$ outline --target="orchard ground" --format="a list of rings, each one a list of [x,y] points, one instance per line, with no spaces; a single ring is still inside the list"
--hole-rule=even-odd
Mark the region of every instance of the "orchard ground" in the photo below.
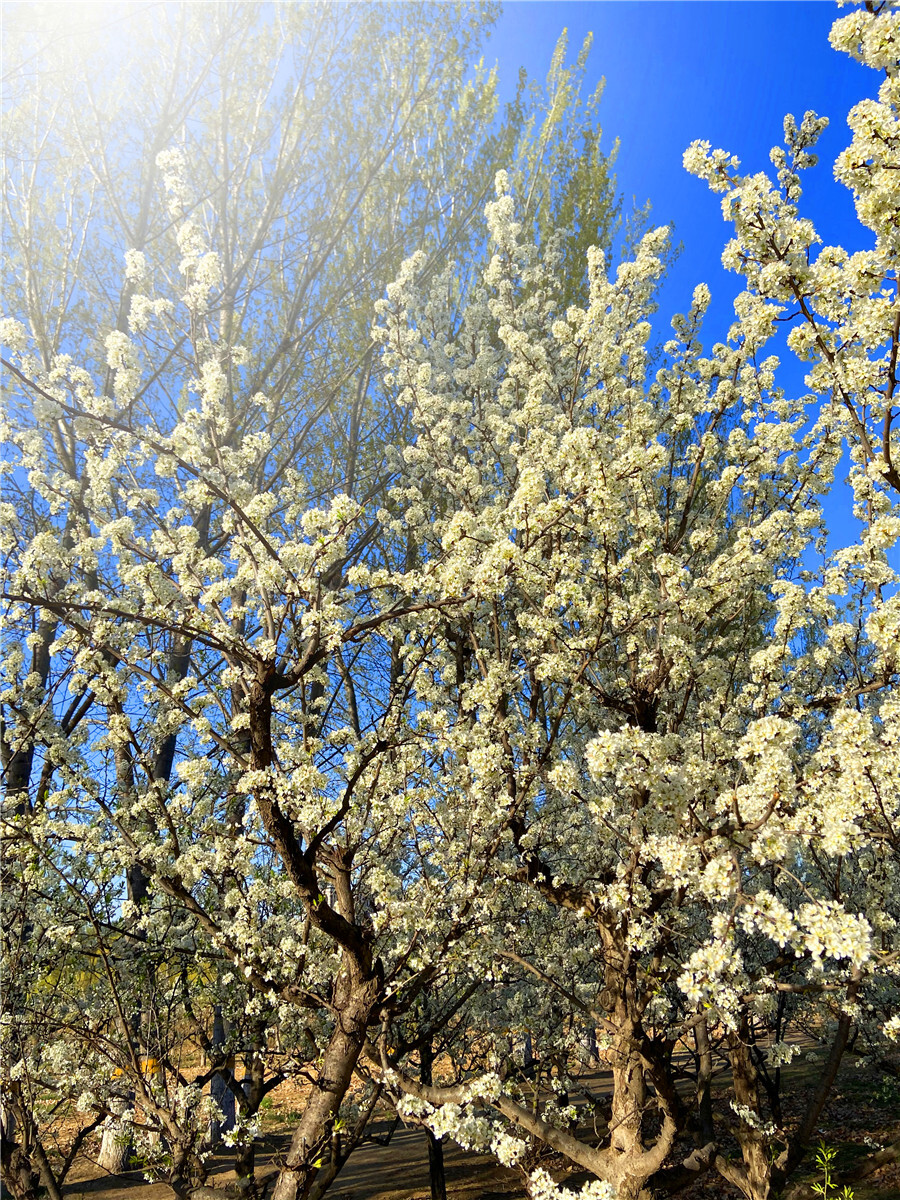
[[[397,1124],[386,1108],[370,1128],[370,1135],[345,1166],[329,1194],[332,1200],[430,1200],[426,1134],[418,1128]],[[851,1058],[843,1067],[821,1122],[821,1141],[837,1150],[836,1171],[849,1171],[877,1146],[887,1146],[900,1139],[900,1079],[880,1076],[877,1080]],[[463,1150],[448,1138],[444,1145],[447,1200],[527,1200],[520,1172],[499,1166],[491,1158]],[[68,1200],[169,1200],[175,1193],[165,1183],[148,1183],[140,1170],[111,1176],[96,1165],[99,1141],[77,1160],[63,1194]],[[257,1166],[259,1178],[275,1179],[275,1163],[287,1149],[296,1113],[304,1101],[299,1087],[283,1083],[263,1107],[262,1134],[257,1141]],[[854,1200],[896,1200],[900,1195],[900,1162],[894,1161],[852,1186]],[[731,1200],[740,1194],[712,1171],[678,1194],[686,1200]],[[598,1070],[581,1077],[586,1091],[600,1102],[609,1092],[609,1074]],[[814,1083],[817,1064],[802,1061],[785,1068],[798,1084]],[[558,1180],[586,1181],[587,1175],[566,1173],[561,1160],[543,1159]],[[794,1184],[813,1183],[820,1179],[815,1170],[813,1150]],[[221,1184],[235,1177],[231,1171],[217,1174],[214,1165],[210,1184]],[[590,1137],[590,1121],[585,1121],[581,1136]],[[785,1114],[789,1122],[794,1114],[788,1101]],[[724,1103],[725,1087],[718,1101]],[[226,1166],[224,1154],[217,1160]]]

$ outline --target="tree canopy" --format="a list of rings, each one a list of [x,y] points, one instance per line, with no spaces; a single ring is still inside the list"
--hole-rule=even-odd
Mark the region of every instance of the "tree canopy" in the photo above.
[[[496,120],[491,76],[466,73],[490,11],[425,5],[447,29],[423,36],[420,6],[167,6],[163,25],[136,15],[149,49],[132,90],[58,43],[59,67],[25,74],[34,33],[25,28],[9,98],[10,317],[2,322],[7,390],[3,675],[5,1046],[3,1180],[17,1198],[56,1188],[83,1140],[103,1122],[180,1196],[205,1195],[211,1122],[231,1123],[241,1186],[290,1200],[325,1195],[379,1105],[520,1168],[533,1200],[570,1196],[540,1159],[545,1148],[593,1176],[580,1195],[638,1200],[675,1192],[712,1170],[752,1200],[780,1195],[809,1147],[842,1059],[851,1050],[889,1068],[896,1018],[900,763],[897,419],[900,19],[891,6],[870,4],[838,19],[831,40],[884,75],[878,94],[850,112],[851,143],[836,167],[875,243],[869,250],[822,247],[800,204],[822,119],[787,117],[774,180],[699,142],[684,164],[710,183],[735,231],[724,259],[744,279],[731,328],[705,350],[706,286],[660,340],[655,295],[669,255],[667,229],[646,231],[617,265],[612,248],[619,208],[592,101],[579,99],[584,66],[557,48],[545,88],[528,89]],[[261,1100],[286,1077],[305,1081],[305,1103],[275,1181],[254,1170],[253,1139]],[[854,546],[828,551],[821,504],[847,463],[862,534]],[[783,1101],[802,1034],[823,1044],[824,1068],[789,1114]],[[792,321],[788,348],[809,364],[806,396],[785,395],[771,344],[778,321]],[[575,1101],[586,1045],[611,1071],[588,1134]],[[52,1146],[55,1119],[82,1115],[77,1142]],[[713,1102],[713,1077],[725,1067],[729,1105]]]

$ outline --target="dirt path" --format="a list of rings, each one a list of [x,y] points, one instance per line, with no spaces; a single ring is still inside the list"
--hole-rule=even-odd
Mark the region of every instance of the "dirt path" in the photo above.
[[[892,1143],[900,1134],[900,1087],[890,1080],[874,1080],[848,1062],[843,1066],[838,1082],[823,1115],[818,1139],[839,1151],[838,1171],[849,1169],[875,1147]],[[398,1126],[387,1145],[368,1140],[352,1154],[329,1194],[329,1200],[430,1200],[426,1135],[421,1129]],[[444,1147],[448,1200],[526,1200],[519,1173],[501,1167],[487,1157],[464,1151],[448,1139]],[[174,1200],[173,1190],[165,1184],[147,1184],[139,1170],[112,1177],[84,1156],[75,1165],[63,1192],[67,1200]],[[855,1200],[900,1200],[900,1163],[892,1163],[853,1188]],[[257,1143],[257,1166],[262,1174],[275,1169],[274,1160],[286,1152],[290,1138],[282,1123],[280,1131],[270,1130]],[[710,1173],[682,1194],[683,1200],[736,1200],[738,1194],[722,1179]],[[787,1069],[795,1078],[791,1110],[801,1103],[803,1084],[814,1084],[817,1067],[794,1064]],[[212,1183],[235,1178],[224,1155],[212,1164]],[[595,1094],[606,1091],[607,1078],[601,1071],[584,1076],[582,1083]],[[375,1121],[370,1132],[383,1138],[393,1126],[389,1119]],[[809,1181],[817,1177],[811,1161],[801,1173]]]
[[[333,1200],[427,1200],[430,1196],[426,1134],[422,1130],[398,1128],[386,1147],[368,1140],[352,1154],[329,1194]],[[454,1142],[445,1143],[445,1168],[449,1200],[524,1200],[520,1177],[513,1171],[500,1167],[489,1158],[462,1150]],[[64,1190],[65,1200],[112,1200],[120,1196],[127,1200],[172,1200],[173,1190],[165,1184],[148,1184],[138,1170],[117,1176],[110,1176],[84,1157],[76,1163]],[[257,1154],[257,1163],[261,1167],[271,1164],[274,1155],[287,1149],[287,1138],[266,1137]],[[210,1178],[210,1184],[234,1178],[232,1171]],[[387,1133],[386,1127],[375,1132]]]

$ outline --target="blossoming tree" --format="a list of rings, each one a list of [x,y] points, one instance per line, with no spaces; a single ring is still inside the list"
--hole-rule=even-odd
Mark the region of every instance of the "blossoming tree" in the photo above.
[[[532,1035],[571,1052],[574,1023],[588,1021],[602,1032],[614,1081],[606,1136],[588,1141],[572,1130],[576,1111],[524,1103],[522,1087],[492,1071],[443,1087],[421,1086],[381,1048],[383,1073],[409,1114],[513,1164],[526,1154],[526,1132],[598,1177],[583,1194],[632,1198],[676,1189],[712,1168],[754,1200],[778,1194],[803,1158],[851,1035],[872,1055],[897,1031],[898,709],[895,696],[900,638],[897,445],[899,17],[889,6],[870,5],[837,21],[831,40],[885,74],[878,96],[850,112],[853,141],[836,165],[876,243],[871,251],[819,250],[813,225],[799,215],[800,179],[823,121],[785,122],[786,148],[772,151],[779,178],[739,175],[737,159],[698,143],[685,162],[719,191],[736,232],[724,260],[747,277],[727,339],[704,354],[698,336],[709,293],[701,284],[658,365],[649,355],[649,305],[665,233],[648,234],[634,259],[609,276],[601,253],[589,254],[590,292],[582,306],[563,302],[559,237],[537,247],[522,228],[503,172],[488,217],[494,252],[480,290],[458,318],[453,270],[423,287],[413,259],[380,308],[384,357],[417,434],[401,456],[393,526],[418,546],[418,563],[402,579],[405,594],[452,607],[440,621],[404,618],[410,655],[419,655],[417,726],[435,747],[427,775],[442,836],[458,842],[453,905],[482,904],[482,969],[499,983],[514,970],[540,982],[569,1016]],[[860,540],[829,555],[824,548],[821,505],[848,448]],[[824,1062],[796,1120],[785,1118],[781,1093],[799,1029],[824,1042]],[[809,396],[791,400],[776,385],[777,358],[764,350],[788,305],[797,311],[788,346],[810,364]],[[729,1066],[731,1108],[713,1110],[712,1070],[722,1060]],[[535,1197],[559,1194],[541,1169],[530,1176]],[[500,1048],[509,1017],[483,1029]],[[492,860],[490,887],[473,865]]]
[[[384,1094],[410,1119],[525,1168],[534,1200],[561,1195],[534,1149],[545,1145],[593,1176],[581,1195],[639,1200],[716,1171],[751,1200],[771,1200],[798,1168],[849,1044],[877,1059],[897,1031],[898,660],[897,298],[898,14],[872,4],[838,20],[833,40],[886,74],[878,96],[850,113],[854,140],[837,165],[876,241],[871,251],[819,250],[798,206],[820,121],[809,113],[773,154],[777,184],[700,143],[686,162],[721,192],[736,233],[726,259],[747,278],[727,337],[705,352],[699,337],[710,294],[702,284],[657,355],[650,320],[667,250],[665,230],[650,232],[617,270],[593,247],[579,293],[573,247],[593,239],[597,213],[566,190],[531,188],[528,173],[545,155],[514,150],[487,209],[488,257],[472,233],[463,267],[447,266],[438,232],[402,268],[359,355],[360,311],[343,327],[341,267],[298,286],[320,243],[282,242],[282,215],[265,207],[237,276],[227,182],[258,197],[253,169],[291,175],[268,140],[205,191],[203,162],[163,139],[158,237],[123,245],[125,287],[92,330],[86,292],[66,288],[73,339],[50,337],[52,305],[20,294],[31,328],[4,321],[13,390],[4,590],[11,644],[4,670],[8,949],[19,971],[5,1028],[16,1128],[4,1118],[4,1178],[24,1196],[43,1153],[36,1103],[79,1102],[89,1124],[112,1113],[156,1136],[170,1185],[187,1197],[204,1182],[204,1131],[232,1094],[246,1143],[264,1090],[290,1073],[309,1083],[308,1098],[274,1188],[277,1200],[324,1195]],[[855,545],[828,551],[821,508],[847,449],[861,533]],[[810,362],[809,397],[785,396],[768,346],[786,306],[797,312],[789,349]],[[611,1095],[585,1130],[574,1059],[591,1040],[611,1073]],[[801,1031],[824,1044],[824,1063],[791,1118],[781,1103]],[[455,1078],[429,1078],[431,1039],[445,1026],[464,1043]],[[525,1037],[553,1097],[508,1065]],[[208,1018],[217,1008],[241,1041],[225,1046]],[[246,1052],[247,1087],[235,1083],[227,1051]],[[206,1050],[206,1074],[186,1071],[187,1047]],[[729,1105],[714,1103],[713,1078],[725,1066]],[[589,153],[574,177],[583,193],[597,165]],[[350,208],[378,217],[378,188]],[[216,152],[232,164],[235,139],[223,128]],[[375,436],[388,426],[397,446],[386,455]]]
[[[392,624],[417,605],[390,584],[362,585],[348,573],[364,554],[395,578],[407,550],[383,539],[375,510],[384,487],[382,439],[402,440],[405,416],[380,389],[370,333],[373,300],[413,246],[424,246],[433,271],[453,248],[477,262],[483,233],[471,223],[493,175],[492,154],[514,161],[535,228],[549,228],[561,207],[579,205],[584,241],[608,241],[617,213],[606,157],[599,152],[594,100],[581,109],[579,75],[556,53],[545,92],[523,93],[507,120],[495,128],[492,79],[463,77],[490,10],[443,8],[425,26],[420,10],[306,5],[285,9],[168,7],[121,18],[145,54],[112,62],[121,22],[62,38],[55,29],[22,30],[7,115],[9,260],[6,380],[5,631],[3,744],[7,1003],[4,1030],[3,1177],[17,1197],[56,1189],[84,1138],[104,1119],[106,1166],[117,1167],[127,1143],[182,1196],[204,1183],[208,1128],[237,1112],[238,1173],[253,1186],[253,1123],[265,1093],[288,1076],[311,1086],[276,1192],[281,1197],[323,1195],[363,1131],[383,1085],[371,1076],[349,1094],[363,1043],[385,1008],[408,1013],[468,913],[435,928],[424,947],[415,922],[444,903],[422,862],[418,800],[405,786],[421,756],[407,723],[415,663],[402,660]],[[83,1114],[78,1143],[49,1154],[55,1118]],[[425,1030],[460,1005],[452,985]]]

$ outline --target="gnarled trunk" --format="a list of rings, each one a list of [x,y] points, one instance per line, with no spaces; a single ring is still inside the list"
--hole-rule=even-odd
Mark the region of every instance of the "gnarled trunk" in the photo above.
[[[40,1177],[40,1172],[29,1153],[28,1132],[24,1122],[15,1115],[12,1102],[16,1095],[18,1085],[13,1081],[9,1086],[9,1093],[0,1103],[0,1177],[4,1187],[15,1200],[37,1200]]]
[[[769,1200],[774,1194],[773,1163],[768,1144],[769,1140],[761,1131],[749,1128],[742,1131],[740,1142],[744,1170],[731,1178],[750,1200]],[[760,1123],[760,1095],[757,1071],[750,1057],[748,1021],[744,1017],[736,1032],[730,1037],[729,1056],[731,1062],[735,1099],[738,1106],[749,1110]]]
[[[643,1153],[643,1125],[647,1094],[643,1065],[636,1051],[631,1023],[626,1018],[621,1027],[625,1030],[616,1040],[612,1067],[613,1085],[612,1109],[610,1120],[610,1145],[622,1159],[638,1159]],[[644,1196],[645,1174],[635,1175],[628,1171],[626,1162],[621,1162],[624,1172],[616,1181],[617,1200],[638,1200]]]

